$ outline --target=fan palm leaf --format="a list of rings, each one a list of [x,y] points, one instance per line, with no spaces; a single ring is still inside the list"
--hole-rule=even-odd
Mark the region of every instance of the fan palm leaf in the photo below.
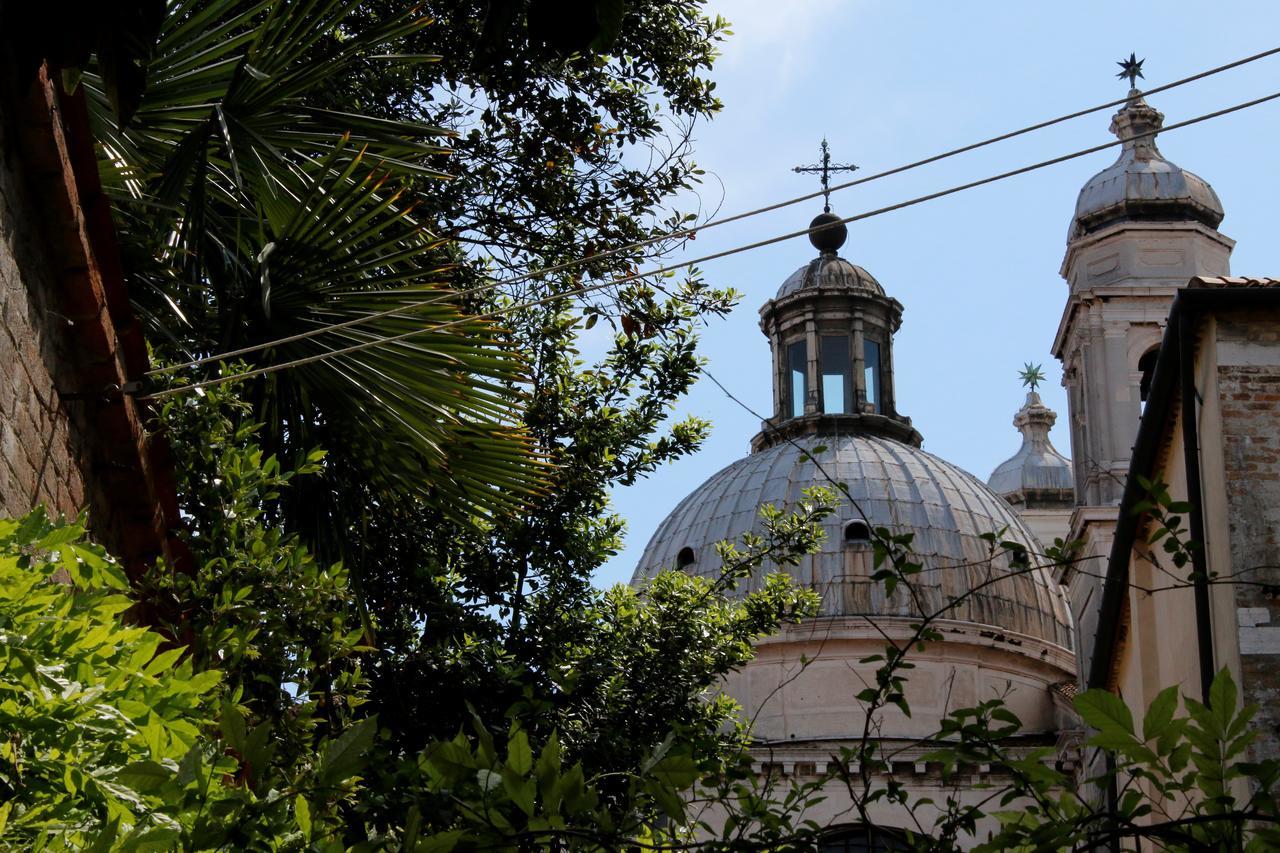
[[[540,467],[516,416],[523,366],[490,323],[466,316],[443,282],[457,255],[413,216],[412,189],[417,179],[441,177],[431,160],[446,152],[441,128],[332,110],[318,96],[327,80],[361,67],[367,57],[426,24],[413,10],[353,35],[341,27],[358,3],[351,0],[262,0],[258,2],[173,2],[148,71],[149,86],[131,124],[116,126],[100,79],[84,78],[101,148],[104,180],[117,206],[135,300],[157,343],[180,355],[201,356],[313,333],[251,354],[254,367],[304,362],[257,378],[251,394],[272,441],[284,452],[304,452],[323,438],[365,459],[374,482],[424,497],[461,516],[511,511],[540,484]],[[374,318],[355,326],[331,328],[358,318]],[[415,334],[387,345],[376,342],[408,333]],[[375,345],[331,356],[356,344]]]

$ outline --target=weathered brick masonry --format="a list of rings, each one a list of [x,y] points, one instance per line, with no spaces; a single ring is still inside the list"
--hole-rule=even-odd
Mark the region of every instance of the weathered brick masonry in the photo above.
[[[38,78],[20,89],[11,78],[0,82],[0,311],[0,511],[15,516],[41,503],[54,512],[68,514],[88,508],[92,533],[135,575],[162,555],[183,568],[188,552],[175,535],[180,522],[167,441],[147,431],[149,413],[129,392],[129,385],[148,370],[145,342],[127,297],[109,205],[99,183],[95,154],[82,95],[65,96],[42,69]]]
[[[69,405],[61,400],[57,388],[75,380],[69,335],[64,334],[70,321],[63,316],[56,298],[55,251],[46,238],[39,200],[25,176],[30,166],[21,155],[18,137],[23,119],[9,99],[0,99],[0,242],[0,511],[9,516],[21,515],[41,503],[52,513],[74,515],[86,502],[82,472],[85,450],[78,432],[71,425]]]
[[[1280,619],[1280,492],[1280,365],[1221,365],[1219,371],[1229,512],[1232,570],[1245,582],[1235,586],[1235,605],[1240,611],[1264,609],[1275,619]],[[1275,653],[1253,653],[1241,648],[1241,679],[1245,702],[1258,704],[1256,756],[1280,756],[1280,657]],[[1280,318],[1277,314],[1271,324],[1257,321],[1239,323],[1240,337],[1253,345],[1280,346],[1276,341]],[[1233,338],[1233,323],[1220,321],[1222,338]]]

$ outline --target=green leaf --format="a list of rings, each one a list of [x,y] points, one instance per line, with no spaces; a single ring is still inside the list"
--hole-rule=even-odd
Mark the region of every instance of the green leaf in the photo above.
[[[597,34],[590,44],[590,50],[597,52],[607,52],[613,47],[621,31],[627,7],[625,0],[595,0],[595,11],[598,27]]]
[[[294,807],[295,819],[298,827],[309,842],[312,832],[312,823],[309,804],[302,794],[298,794],[295,798],[294,803]]]
[[[220,725],[223,738],[227,745],[238,752],[244,754],[246,747],[246,741],[247,733],[245,720],[236,707],[230,703],[226,703],[223,707]]]
[[[116,777],[117,781],[141,793],[150,793],[156,791],[173,777],[173,773],[157,762],[150,760],[145,760],[132,763],[121,770]]]
[[[507,764],[513,771],[521,776],[525,776],[532,770],[533,764],[532,753],[526,732],[519,728],[514,728],[508,740]]]
[[[156,655],[144,669],[145,674],[153,676],[169,670],[177,661],[182,655],[185,650],[182,646],[166,650]]]
[[[1074,702],[1076,710],[1087,724],[1100,731],[1117,731],[1133,735],[1134,731],[1132,715],[1127,706],[1121,698],[1106,690],[1092,689],[1078,695]]]
[[[526,816],[530,817],[534,816],[536,789],[536,781],[515,772],[509,764],[502,769],[501,777],[504,789],[509,797],[521,810]]]
[[[1229,729],[1237,709],[1238,691],[1228,669],[1224,667],[1215,675],[1210,688],[1210,707],[1218,723],[1220,731],[1225,734]]]
[[[329,784],[345,780],[356,773],[363,765],[365,754],[373,743],[377,730],[376,718],[370,717],[356,722],[326,748],[320,763],[319,773],[322,780]]]
[[[683,754],[671,754],[658,763],[653,770],[653,775],[661,781],[677,790],[684,790],[692,786],[697,780],[700,774],[696,763],[691,756]]]
[[[1171,722],[1178,703],[1178,695],[1177,688],[1172,686],[1161,691],[1149,706],[1143,721],[1143,740],[1148,741],[1159,738],[1166,730]]]

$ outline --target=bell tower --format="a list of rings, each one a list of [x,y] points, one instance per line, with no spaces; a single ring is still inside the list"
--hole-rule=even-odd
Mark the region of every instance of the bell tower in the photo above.
[[[1086,541],[1084,559],[1107,557],[1139,422],[1173,296],[1194,276],[1229,275],[1229,257],[1235,242],[1216,230],[1225,213],[1215,192],[1205,180],[1167,160],[1157,148],[1156,137],[1164,118],[1133,85],[1141,74],[1141,63],[1131,56],[1118,76],[1129,78],[1131,87],[1124,107],[1113,116],[1110,129],[1123,143],[1116,162],[1090,179],[1079,193],[1061,273],[1068,285],[1068,298],[1052,350],[1063,364],[1063,382],[1067,390],[1076,506],[1071,525],[1071,538]],[[1068,584],[1082,646],[1094,636],[1098,580],[1066,569],[1061,580]],[[1092,650],[1081,648],[1081,660],[1087,660]]]

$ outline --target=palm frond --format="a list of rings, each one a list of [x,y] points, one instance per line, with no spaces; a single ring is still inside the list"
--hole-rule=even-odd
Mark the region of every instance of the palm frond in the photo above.
[[[172,4],[149,70],[150,83],[132,124],[116,128],[101,81],[88,73],[85,84],[103,154],[103,181],[121,213],[120,229],[130,257],[133,293],[157,343],[169,340],[182,353],[209,354],[324,328],[324,333],[255,354],[256,365],[286,363],[413,331],[409,339],[319,360],[263,376],[253,389],[258,412],[279,450],[304,452],[322,436],[347,442],[367,460],[371,479],[431,500],[460,516],[511,511],[541,485],[541,468],[516,417],[523,366],[517,355],[503,348],[492,325],[464,315],[441,282],[452,259],[442,241],[416,221],[404,187],[415,178],[442,176],[432,162],[446,151],[442,128],[328,109],[316,96],[326,83],[428,23],[413,9],[354,34],[342,26],[360,0],[267,0],[213,4],[184,0]],[[329,326],[399,308],[404,309],[345,330]]]

